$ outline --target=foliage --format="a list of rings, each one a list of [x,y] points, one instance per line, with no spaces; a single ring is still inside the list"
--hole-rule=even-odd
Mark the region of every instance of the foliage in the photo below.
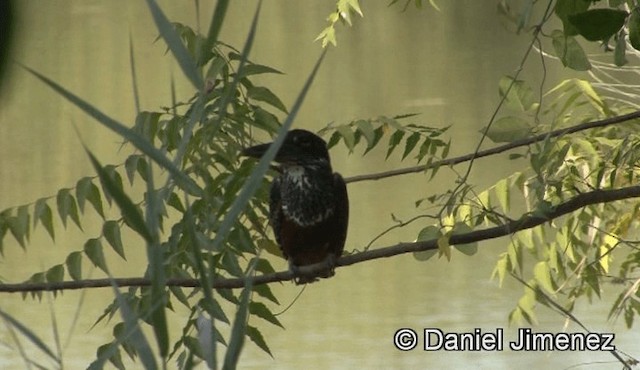
[[[27,280],[33,283],[56,283],[68,278],[79,281],[86,278],[83,267],[91,263],[111,278],[106,253],[126,261],[127,246],[145,243],[148,261],[144,273],[153,283],[122,291],[113,284],[114,300],[96,321],[121,319],[113,325],[113,340],[99,347],[92,368],[101,368],[107,361],[123,369],[122,351],[148,368],[157,368],[156,357],[175,359],[183,369],[204,361],[210,368],[218,364],[217,344],[227,346],[223,368],[235,368],[246,336],[266,353],[272,353],[258,328],[248,324],[249,316],[283,327],[270,308],[280,303],[267,284],[252,286],[249,276],[275,272],[264,253],[278,253],[266,230],[267,187],[261,180],[278,145],[258,164],[238,159],[239,152],[257,135],[275,136],[278,144],[290,126],[319,65],[314,69],[290,111],[272,90],[253,81],[257,74],[280,74],[277,69],[248,60],[258,17],[258,9],[243,51],[217,40],[227,2],[217,4],[208,35],[200,35],[187,25],[169,22],[153,0],[147,1],[161,36],[195,90],[194,95],[160,110],[139,112],[132,127],[119,123],[37,71],[28,70],[57,93],[124,138],[132,152],[121,165],[103,165],[87,150],[98,176],[79,179],[74,188],[59,189],[56,196],[0,211],[0,254],[4,237],[10,234],[24,250],[39,224],[54,241],[59,232],[53,220],[83,229],[83,220],[91,208],[103,221],[100,234],[89,236],[83,247]],[[481,190],[468,177],[474,160],[470,160],[466,172],[447,167],[457,178],[454,186],[442,193],[416,194],[416,217],[389,229],[399,228],[428,217],[436,222],[424,225],[414,240],[437,240],[438,250],[413,254],[421,262],[436,255],[454,258],[450,237],[536,215],[542,218],[559,204],[576,195],[599,189],[614,189],[639,182],[640,137],[631,123],[555,136],[550,135],[509,156],[523,168]],[[611,317],[622,315],[629,327],[640,310],[637,272],[640,262],[635,239],[640,202],[631,199],[613,203],[589,205],[567,216],[512,235],[496,263],[494,275],[501,284],[510,275],[523,284],[525,290],[510,315],[510,321],[535,323],[537,304],[558,309],[568,317],[582,299],[600,298],[604,282],[614,282],[620,294],[612,306]],[[531,34],[531,42],[520,69],[535,45],[542,55],[577,71],[590,70],[596,77],[603,63],[585,53],[578,36],[613,52],[613,63],[620,67],[639,54],[640,10],[630,1],[610,1],[608,9],[597,1],[563,0],[545,3],[527,0],[516,9],[510,1],[502,0],[498,11],[520,32]],[[494,143],[512,143],[522,139],[637,110],[636,93],[614,88],[597,78],[567,78],[548,88],[522,79],[517,73],[497,81],[500,106],[481,134]],[[451,142],[444,137],[449,127],[429,127],[415,121],[414,114],[390,117],[360,118],[326,127],[329,148],[342,144],[352,153],[361,148],[364,156],[374,150],[384,150],[386,160],[395,156],[418,166],[428,182],[444,169],[440,162],[448,158]],[[363,14],[358,1],[339,1],[326,29],[318,37],[324,46],[336,43],[334,25],[341,19],[351,24],[351,13]],[[180,335],[170,343],[166,316],[179,308],[189,311]],[[0,316],[58,362],[58,357],[22,324],[0,310]],[[247,283],[241,293],[209,287],[214,279],[241,278]],[[191,291],[165,284],[169,278],[193,278],[200,284]],[[454,245],[457,250],[470,256],[478,252],[478,244]],[[141,328],[145,324],[152,328],[156,343],[155,353]],[[139,237],[123,241],[126,228]],[[563,30],[550,28],[553,14]],[[226,339],[219,328],[224,323],[231,333]],[[236,309],[232,323],[226,305]],[[120,216],[110,217],[114,202]],[[278,115],[288,115],[282,124]]]

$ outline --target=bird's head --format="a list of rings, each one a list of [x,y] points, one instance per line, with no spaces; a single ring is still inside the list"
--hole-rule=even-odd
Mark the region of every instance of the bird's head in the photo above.
[[[273,160],[286,166],[299,166],[312,165],[324,162],[328,165],[330,161],[326,143],[323,139],[309,131],[299,129],[295,129],[288,132],[284,141],[274,159]],[[260,158],[268,149],[271,143],[267,143],[250,147],[243,150],[242,154],[249,157]]]

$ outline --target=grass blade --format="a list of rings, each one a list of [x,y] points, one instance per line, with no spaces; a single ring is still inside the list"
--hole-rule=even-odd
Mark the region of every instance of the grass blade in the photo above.
[[[100,179],[113,198],[120,209],[123,218],[126,224],[130,226],[135,231],[145,239],[148,243],[152,241],[152,236],[148,229],[142,216],[139,211],[130,199],[115,183],[103,168],[99,162],[91,152],[86,147],[85,150],[89,156],[93,166],[98,174]]]
[[[216,5],[212,18],[209,30],[206,44],[208,48],[212,48],[216,42],[223,23],[228,6],[229,2],[228,0],[219,0]]]
[[[196,263],[196,267],[204,296],[204,305],[203,309],[208,310],[216,306],[214,300],[210,282],[209,271],[205,267],[201,252],[204,248],[201,244],[200,239],[196,236],[195,225],[192,212],[192,208],[187,199],[184,200],[187,205],[187,210],[184,217],[186,222],[187,229],[186,231],[192,247],[193,257]],[[214,320],[215,312],[208,312],[211,319],[210,334],[210,338],[206,339],[210,341],[212,347],[209,351],[203,349],[206,362],[211,369],[215,368],[216,360],[216,353],[217,341]]]
[[[140,103],[138,86],[137,81],[137,76],[135,66],[135,59],[133,41],[131,33],[129,33],[129,43],[130,61],[130,65],[133,91],[136,114],[140,114]]]
[[[236,74],[230,85],[225,90],[220,99],[218,111],[218,118],[214,126],[215,127],[219,128],[226,112],[227,106],[234,96],[238,85],[243,73],[242,73],[252,46],[255,36],[257,27],[257,23],[261,7],[261,1],[259,1],[254,15],[249,33],[241,54]]]
[[[137,317],[119,290],[112,278],[112,285],[119,307],[120,312],[126,328],[127,336],[131,339],[129,342],[135,349],[145,369],[152,370],[158,368],[156,361],[150,346],[146,338],[140,329]]]
[[[166,314],[166,303],[168,299],[166,291],[166,278],[164,268],[163,252],[159,244],[159,226],[158,222],[160,206],[159,205],[158,193],[154,190],[153,173],[153,166],[151,163],[147,168],[147,176],[146,219],[146,229],[150,231],[151,235],[151,242],[148,242],[146,247],[147,253],[149,273],[152,282],[151,289],[151,301],[155,303],[150,312],[152,325],[161,357],[165,359],[169,352],[169,338]]]
[[[222,369],[225,370],[231,370],[236,369],[237,365],[245,340],[245,333],[248,319],[250,298],[253,286],[251,277],[257,261],[257,259],[254,259],[245,275],[245,287],[242,292],[240,301],[231,331],[229,342]]]
[[[164,155],[161,151],[156,148],[147,140],[139,134],[103,113],[95,107],[53,81],[32,69],[26,66],[22,65],[23,69],[24,68],[51,88],[70,102],[98,121],[100,123],[118,134],[130,142],[138,149],[147,155],[162,167],[169,171],[178,185],[193,195],[202,195],[202,189],[190,178],[186,175]]]
[[[173,27],[158,5],[155,0],[147,0],[147,3],[154,19],[157,29],[178,62],[184,74],[199,91],[203,89],[204,83],[202,77],[200,74],[195,61],[191,56]]]
[[[14,317],[0,309],[0,316],[9,324],[23,335],[33,344],[43,352],[59,364],[61,364],[61,361],[53,352],[38,336],[16,319]]]

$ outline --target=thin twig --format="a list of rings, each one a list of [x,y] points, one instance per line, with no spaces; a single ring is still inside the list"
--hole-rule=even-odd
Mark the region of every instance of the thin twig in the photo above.
[[[531,137],[518,140],[493,148],[472,153],[457,157],[450,158],[432,162],[429,166],[422,165],[382,172],[363,175],[358,175],[345,178],[345,182],[349,183],[363,181],[377,180],[389,177],[422,172],[436,167],[453,165],[479,158],[500,153],[517,148],[530,145],[545,139],[573,133],[589,129],[598,128],[620,123],[640,118],[640,111],[636,111],[628,114],[612,117],[596,121],[587,122],[570,127],[556,130]]]

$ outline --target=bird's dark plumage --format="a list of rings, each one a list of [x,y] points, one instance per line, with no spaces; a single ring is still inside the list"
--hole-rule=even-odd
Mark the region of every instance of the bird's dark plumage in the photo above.
[[[346,238],[349,209],[346,185],[340,174],[333,173],[325,141],[309,131],[296,129],[289,131],[274,160],[281,164],[281,173],[272,184],[270,195],[270,223],[274,231],[276,240],[294,273],[299,266],[310,265],[323,262],[327,263],[327,269],[320,277],[332,277],[336,259],[342,255]],[[271,144],[263,144],[244,149],[243,154],[252,157],[261,157]],[[314,277],[299,276],[295,279],[298,284],[315,281]]]

